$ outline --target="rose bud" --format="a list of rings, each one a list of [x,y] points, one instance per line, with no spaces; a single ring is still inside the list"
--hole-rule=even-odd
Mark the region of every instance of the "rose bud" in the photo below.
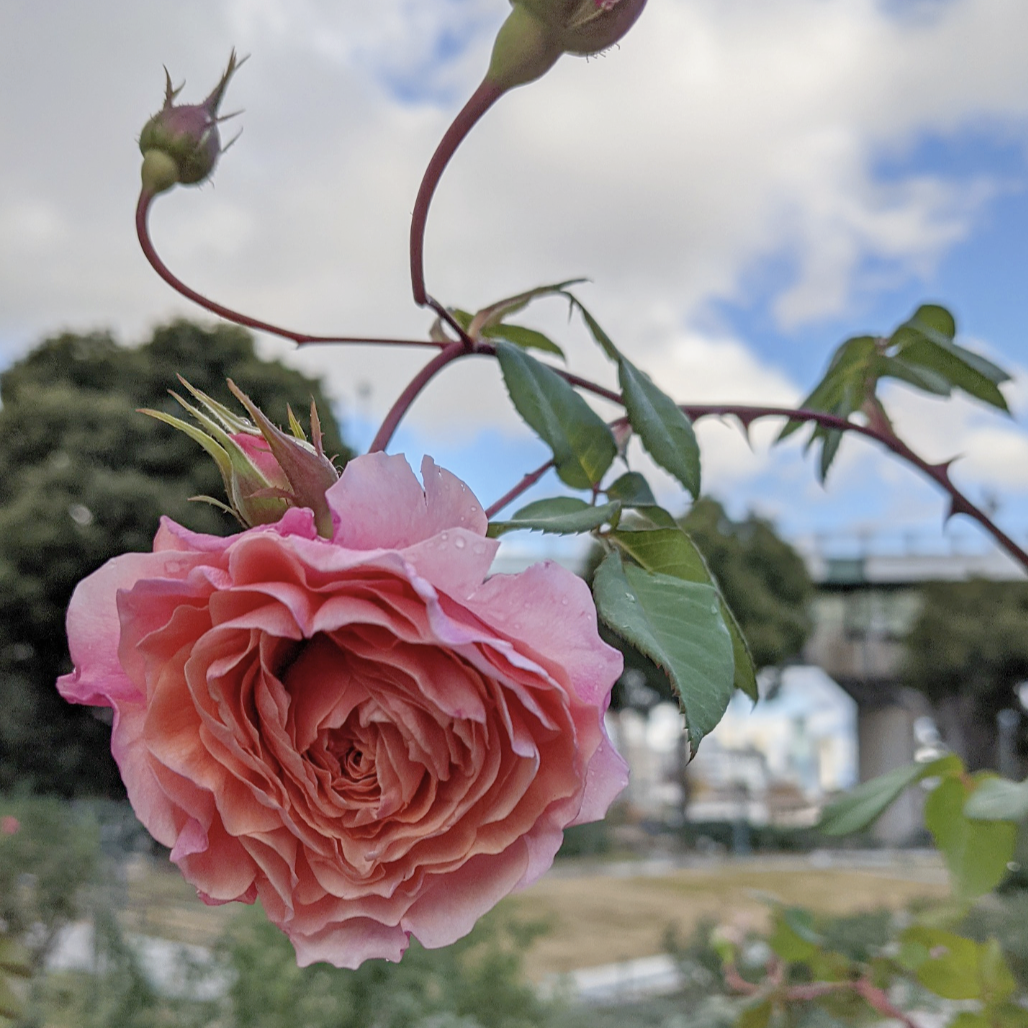
[[[514,8],[498,34],[486,80],[504,89],[531,82],[546,72],[563,53],[587,56],[610,48],[629,30],[644,8],[646,0],[510,0]]]
[[[199,408],[172,391],[175,400],[197,420],[199,427],[160,411],[148,410],[141,411],[183,432],[200,444],[216,462],[222,477],[228,500],[228,509],[245,528],[277,522],[290,507],[301,507],[313,511],[318,532],[327,538],[333,533],[332,515],[324,494],[338,480],[339,472],[323,451],[319,418],[313,404],[311,410],[312,443],[307,441],[299,424],[290,410],[291,435],[280,430],[229,380],[229,387],[254,420],[243,418],[180,378],[183,385],[199,403]],[[198,497],[224,508],[225,504],[208,497]]]
[[[519,574],[488,574],[499,542],[487,538],[485,513],[466,485],[426,457],[419,482],[403,457],[377,452],[351,460],[327,494],[334,530],[331,538],[319,537],[311,510],[289,509],[280,521],[224,538],[194,534],[165,518],[150,552],[117,556],[77,586],[66,623],[74,671],[57,682],[67,701],[114,708],[112,748],[136,814],[208,904],[260,900],[268,917],[290,937],[302,966],[319,960],[351,968],[370,958],[400,959],[412,936],[431,949],[453,943],[504,896],[537,880],[551,864],[567,826],[600,819],[627,781],[627,768],[612,746],[602,722],[623,658],[598,636],[595,606],[585,581],[554,562],[540,563]]]
[[[227,68],[218,84],[206,99],[199,105],[175,105],[174,101],[183,87],[173,88],[166,68],[166,89],[164,107],[146,123],[140,135],[139,146],[143,154],[142,179],[144,189],[152,194],[163,192],[177,183],[190,185],[200,183],[210,176],[222,151],[218,124],[233,115],[218,117],[218,111],[230,78],[246,58],[238,60],[233,49]]]

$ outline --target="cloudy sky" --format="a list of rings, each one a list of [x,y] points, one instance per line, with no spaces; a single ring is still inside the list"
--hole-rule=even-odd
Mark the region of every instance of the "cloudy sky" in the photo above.
[[[972,497],[999,503],[999,517],[1022,539],[1028,536],[1028,131],[1028,5],[1022,0],[654,0],[622,46],[593,61],[566,58],[542,81],[509,94],[475,131],[442,183],[428,228],[428,288],[445,302],[472,308],[542,282],[586,275],[580,295],[626,352],[681,401],[797,402],[820,374],[831,350],[849,334],[887,333],[927,299],[953,308],[966,344],[979,347],[1017,375],[1008,392],[1012,421],[965,401],[945,405],[896,390],[887,395],[901,431],[933,459],[965,454],[956,473]],[[450,118],[481,78],[507,0],[89,0],[3,0],[0,8],[0,363],[5,366],[50,332],[111,327],[124,343],[140,342],[163,319],[198,313],[157,279],[136,249],[132,220],[140,166],[134,138],[161,101],[166,64],[187,103],[201,99],[217,79],[232,46],[253,56],[232,84],[225,109],[244,108],[242,138],[220,163],[214,186],[178,190],[158,200],[150,225],[160,253],[189,284],[233,307],[308,331],[422,336],[430,321],[410,300],[406,252],[409,215],[422,169]],[[974,527],[940,529],[942,502],[915,474],[850,439],[823,491],[798,445],[768,452],[774,425],[755,431],[751,450],[734,427],[702,425],[705,485],[738,515],[751,508],[774,517],[794,539],[820,533],[914,534],[923,548],[974,543]],[[425,450],[467,480],[488,504],[545,455],[510,412],[495,366],[478,359],[453,368],[425,392],[395,443],[416,461]],[[295,354],[290,345],[262,339],[263,347],[325,377],[354,443],[367,445],[382,415],[425,352],[328,347]],[[540,305],[533,322],[560,337],[576,370],[611,380],[610,371],[559,304]]]

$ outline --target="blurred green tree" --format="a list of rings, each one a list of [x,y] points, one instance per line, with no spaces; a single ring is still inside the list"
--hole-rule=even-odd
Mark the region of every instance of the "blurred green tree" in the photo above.
[[[209,328],[179,320],[156,330],[149,342],[137,347],[119,346],[108,333],[65,334],[46,340],[0,376],[0,790],[18,787],[66,795],[122,795],[122,786],[109,751],[109,729],[89,708],[66,705],[54,688],[55,678],[70,668],[64,630],[64,612],[76,583],[117,553],[149,550],[160,515],[167,515],[194,530],[223,535],[236,529],[232,520],[209,504],[188,502],[191,495],[223,496],[217,467],[191,439],[136,411],[143,407],[182,412],[167,391],[178,386],[176,374],[234,408],[224,380],[231,377],[277,423],[287,423],[286,403],[302,416],[313,397],[322,418],[326,452],[344,462],[349,455],[320,383],[278,362],[259,359],[250,333],[223,323]]]
[[[1024,716],[1015,688],[1028,679],[1028,583],[975,580],[966,582],[935,582],[924,585],[922,609],[905,641],[905,655],[902,670],[903,683],[924,693],[934,705],[937,724],[948,746],[959,754],[971,771],[998,765],[997,714],[1008,709],[1021,719],[1014,727],[1024,749]],[[1020,767],[1003,768],[1005,774],[1020,776]]]

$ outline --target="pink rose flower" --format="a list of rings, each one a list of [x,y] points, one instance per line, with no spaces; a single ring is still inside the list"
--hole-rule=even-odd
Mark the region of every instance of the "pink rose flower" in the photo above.
[[[551,865],[566,826],[599,819],[627,781],[626,767],[606,736],[602,719],[623,660],[597,634],[595,609],[586,583],[556,564],[541,563],[520,574],[486,577],[498,543],[485,538],[486,518],[467,486],[425,458],[420,486],[403,457],[376,453],[351,461],[326,495],[336,528],[332,540],[318,537],[310,510],[291,508],[280,521],[225,538],[194,534],[165,519],[151,553],[119,556],[78,585],[67,616],[74,671],[57,683],[66,700],[115,708],[112,747],[136,813],[207,903],[260,900],[270,918],[290,936],[302,966],[321,960],[353,968],[372,956],[398,961],[413,934],[428,948],[452,944],[503,896],[534,881]]]
[[[19,820],[13,816],[10,815],[0,818],[0,834],[11,836],[19,832],[21,826]]]

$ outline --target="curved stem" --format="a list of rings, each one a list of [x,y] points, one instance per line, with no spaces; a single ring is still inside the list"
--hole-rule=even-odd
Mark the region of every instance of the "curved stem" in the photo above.
[[[436,187],[449,161],[461,143],[478,121],[505,91],[498,86],[485,79],[479,86],[444,134],[425,171],[416,200],[412,216],[410,240],[410,257],[412,288],[415,301],[419,306],[432,305],[443,319],[449,320],[448,315],[428,297],[425,286],[424,269],[424,237],[428,212]]]
[[[484,512],[487,519],[491,520],[496,514],[533,485],[548,471],[556,464],[552,458],[533,471],[522,477],[521,481],[488,508]]]
[[[421,369],[403,391],[388,413],[369,448],[369,453],[385,450],[403,417],[421,391],[443,367],[468,353],[463,341],[455,341],[450,343]]]
[[[280,327],[233,310],[207,298],[178,279],[167,267],[157,253],[149,236],[148,227],[148,215],[154,195],[144,190],[140,194],[136,210],[135,219],[138,241],[145,256],[158,275],[177,292],[200,306],[224,319],[258,331],[262,331],[292,340],[299,345],[310,344],[365,344],[427,346],[435,348],[445,345],[431,340],[422,340],[312,335]]]
[[[914,466],[938,485],[950,498],[950,515],[963,514],[977,521],[1012,558],[1028,571],[1028,553],[1004,532],[953,483],[949,475],[949,462],[931,464],[917,454],[891,431],[863,425],[823,412],[782,408],[735,405],[685,405],[680,408],[693,420],[712,415],[734,415],[747,425],[755,419],[772,416],[781,416],[800,421],[813,421],[827,428],[857,433],[878,442],[899,458]]]
[[[763,407],[744,405],[714,405],[682,404],[679,408],[693,420],[708,416],[735,416],[747,427],[754,420],[765,417],[778,416],[800,421],[813,421],[827,428],[856,433],[876,441],[898,457],[917,468],[939,486],[950,498],[949,517],[962,513],[978,522],[1013,559],[1028,571],[1028,553],[1001,529],[954,484],[949,475],[949,462],[931,464],[917,454],[891,431],[887,420],[879,427],[864,425],[824,412],[778,407]],[[547,365],[570,384],[624,406],[622,395],[578,375]],[[473,353],[484,355],[496,354],[493,344],[478,342]],[[520,494],[516,486],[505,503]]]

